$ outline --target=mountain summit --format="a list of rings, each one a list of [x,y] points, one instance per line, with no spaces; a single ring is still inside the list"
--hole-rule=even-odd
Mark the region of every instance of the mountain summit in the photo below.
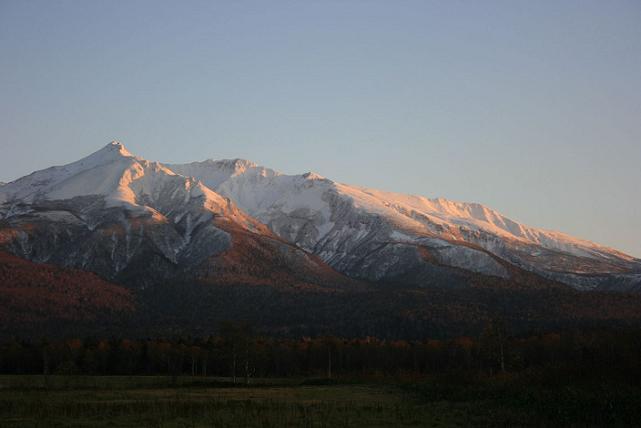
[[[312,172],[292,176],[240,159],[202,161],[185,164],[162,164],[133,155],[121,143],[113,142],[78,161],[37,171],[0,187],[0,308],[0,336],[19,332],[39,338],[44,334],[67,335],[77,331],[90,336],[100,331],[129,337],[184,334],[207,337],[222,320],[248,320],[268,335],[297,337],[330,334],[355,337],[371,336],[416,339],[441,335],[477,335],[485,320],[500,315],[521,331],[551,326],[620,322],[639,324],[641,295],[629,292],[641,292],[641,261],[612,249],[560,233],[528,227],[482,205],[387,192],[340,183]]]
[[[298,248],[279,239],[267,227],[237,208],[234,202],[212,190],[197,179],[177,174],[162,164],[134,156],[120,143],[113,142],[94,153],[75,162],[35,172],[0,188],[0,248],[30,260],[93,271],[110,280],[123,281],[140,287],[174,278],[207,277],[213,276],[220,280],[231,271],[242,273],[244,281],[265,281],[262,272],[279,272],[286,282],[312,271],[318,272],[318,281],[330,269]],[[291,255],[290,259],[275,265],[271,259],[281,253]],[[260,254],[268,255],[261,259]]]
[[[146,285],[177,276],[215,276],[231,281],[265,281],[265,275],[282,277],[293,283],[300,280],[323,283],[347,281],[340,274],[360,280],[402,283],[420,286],[466,286],[474,274],[513,281],[525,272],[585,290],[596,289],[632,290],[641,287],[641,261],[610,248],[563,234],[522,225],[483,205],[393,193],[339,183],[311,172],[299,175],[286,175],[243,159],[213,160],[183,164],[159,164],[133,155],[120,143],[114,141],[92,154],[73,163],[41,170],[0,187],[0,248],[29,259],[95,271],[109,279],[138,281]]]
[[[243,210],[266,225],[279,236],[320,257],[337,270],[351,276],[375,281],[404,279],[420,284],[454,282],[452,268],[483,274],[509,278],[514,266],[583,290],[603,287],[636,288],[641,282],[641,261],[616,250],[561,233],[525,226],[481,204],[456,202],[441,198],[433,199],[341,184],[314,173],[288,175],[246,161],[243,168],[230,170],[224,162],[208,162],[167,165],[173,171],[196,178],[222,195],[231,199]]]

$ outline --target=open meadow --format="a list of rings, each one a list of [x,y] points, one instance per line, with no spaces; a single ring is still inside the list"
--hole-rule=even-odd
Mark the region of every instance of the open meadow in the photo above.
[[[3,427],[90,427],[128,427],[132,426],[169,427],[334,427],[513,426],[631,426],[641,418],[641,392],[638,388],[614,386],[606,383],[568,384],[551,376],[532,382],[527,376],[467,379],[442,377],[412,381],[400,379],[374,378],[359,381],[351,380],[254,379],[250,385],[233,384],[230,379],[209,377],[119,376],[33,376],[0,376],[0,417]]]

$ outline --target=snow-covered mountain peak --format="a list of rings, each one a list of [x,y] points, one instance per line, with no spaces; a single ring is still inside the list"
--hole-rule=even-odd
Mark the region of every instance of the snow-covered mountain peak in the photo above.
[[[230,159],[214,160],[210,159],[203,161],[199,161],[183,164],[166,164],[166,166],[176,173],[188,177],[196,177],[207,186],[214,190],[233,177],[247,177],[251,176],[262,177],[269,177],[281,174],[271,169],[262,167],[251,161],[237,158],[238,159]]]
[[[122,152],[126,152],[128,154],[126,155],[131,155],[125,147],[124,144],[119,141],[115,140],[113,140],[105,146],[106,148],[110,147],[118,150]]]
[[[0,218],[8,219],[18,216],[66,216],[61,208],[75,212],[76,220],[85,218],[85,210],[92,210],[98,220],[102,210],[120,216],[151,219],[154,224],[175,225],[179,237],[168,254],[177,254],[192,238],[192,232],[213,219],[219,225],[227,222],[231,227],[276,234],[290,243],[315,254],[341,272],[370,279],[392,278],[424,267],[425,263],[453,267],[496,276],[509,276],[505,263],[581,287],[593,287],[609,278],[606,274],[641,274],[641,262],[618,251],[560,233],[530,227],[516,222],[481,204],[389,192],[335,182],[311,171],[297,175],[287,175],[243,159],[208,160],[183,164],[161,164],[134,156],[119,142],[114,141],[79,161],[42,170],[0,187]]]
[[[68,199],[78,196],[105,194],[113,193],[119,185],[119,180],[126,170],[133,168],[139,159],[135,157],[120,143],[112,142],[93,153],[77,161],[65,165],[55,166],[35,172],[5,185],[0,189],[0,203],[12,200],[29,203],[40,199]]]
[[[259,166],[257,164],[249,160],[239,158],[229,159],[215,159],[211,158],[201,161],[196,161],[184,164],[195,167],[199,166],[213,169],[224,170],[237,173],[242,173],[248,169]]]
[[[265,167],[230,168],[229,161],[210,162],[169,166],[174,172],[195,177],[220,194],[229,198],[245,211],[270,227],[275,233],[309,251],[313,252],[340,270],[350,270],[360,263],[347,249],[354,248],[375,250],[383,245],[422,245],[431,250],[441,262],[473,270],[499,275],[507,274],[486,254],[490,253],[525,268],[543,272],[566,271],[580,274],[605,272],[629,269],[636,262],[633,258],[615,250],[564,234],[526,226],[510,219],[496,211],[479,203],[458,202],[443,198],[433,198],[389,192],[335,182],[312,172],[299,175],[285,175]],[[440,249],[445,241],[457,251]]]
[[[194,178],[180,176],[159,162],[149,161],[133,155],[120,142],[114,141],[95,152],[75,162],[38,171],[0,188],[0,204],[7,202],[34,203],[39,201],[70,200],[77,197],[99,196],[103,198],[107,207],[120,206],[137,212],[157,214],[155,210],[159,209],[163,211],[172,204],[184,205],[199,200],[196,204],[212,212],[221,213],[229,210],[229,202]],[[172,211],[178,212],[180,207],[174,207]]]
[[[127,149],[121,142],[116,141],[112,141],[100,149],[77,162],[92,160],[96,163],[105,162],[109,162],[117,159],[124,158],[135,158],[135,156],[130,152]]]
[[[238,158],[233,159],[209,160],[226,168],[233,169],[239,173],[243,172],[247,169],[257,167],[258,165],[252,161],[244,159]]]
[[[311,171],[308,172],[303,174],[302,173],[302,177],[309,180],[325,180],[326,178],[315,172]]]
[[[238,209],[233,202],[223,197],[194,177],[177,174],[159,162],[149,161],[131,154],[121,143],[111,142],[97,151],[75,162],[38,171],[0,188],[0,243],[9,245],[12,251],[26,257],[43,261],[55,260],[63,264],[70,264],[98,271],[110,276],[141,263],[163,267],[155,273],[153,269],[146,271],[163,278],[168,269],[184,266],[197,267],[208,257],[231,248],[233,234],[256,234],[261,239],[273,240],[274,236],[267,228]]]

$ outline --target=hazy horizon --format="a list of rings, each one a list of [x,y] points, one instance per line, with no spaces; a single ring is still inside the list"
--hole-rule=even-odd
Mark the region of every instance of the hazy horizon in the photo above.
[[[399,2],[359,1],[310,3],[292,2],[163,2],[135,1],[121,4],[88,1],[30,2],[0,0],[0,88],[3,94],[0,104],[0,181],[11,181],[39,169],[76,161],[116,139],[135,155],[163,162],[185,162],[215,158],[244,158],[289,174],[314,171],[335,181],[404,193],[482,203],[523,224],[556,230],[641,256],[641,76],[641,3],[633,1],[491,2]]]

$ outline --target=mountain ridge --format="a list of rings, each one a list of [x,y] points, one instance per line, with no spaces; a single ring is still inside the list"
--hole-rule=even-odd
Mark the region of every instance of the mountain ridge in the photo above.
[[[158,162],[151,162],[132,155],[119,143],[113,142],[77,162],[38,171],[10,183],[0,189],[0,246],[12,253],[31,260],[93,271],[110,280],[125,281],[139,288],[175,277],[187,277],[208,271],[223,259],[230,266],[234,259],[224,258],[224,254],[234,250],[234,241],[246,242],[245,248],[252,248],[259,254],[286,252],[301,253],[299,258],[289,260],[296,268],[285,263],[288,281],[295,282],[295,276],[304,274],[318,262],[276,236],[265,226],[237,208],[233,202],[205,186],[198,180],[176,174]],[[250,263],[257,266],[268,262],[257,258]],[[270,268],[264,267],[260,272],[268,272]]]
[[[550,229],[531,227],[515,221],[482,203],[457,201],[442,197],[430,198],[420,195],[379,190],[362,186],[349,185],[332,180],[312,171],[300,174],[288,175],[267,167],[261,166],[251,160],[236,158],[218,160],[210,159],[182,164],[163,163],[171,170],[182,175],[198,178],[209,187],[215,189],[231,178],[242,174],[252,167],[258,170],[262,176],[293,177],[300,177],[306,179],[326,181],[333,184],[359,190],[368,194],[375,193],[388,195],[387,199],[394,199],[400,197],[422,201],[435,205],[441,205],[443,212],[449,209],[460,210],[466,210],[470,212],[472,217],[478,220],[489,222],[488,218],[495,218],[498,223],[503,223],[502,229],[516,238],[520,237],[525,238],[534,231],[539,231],[551,236],[558,236],[570,240],[582,243],[583,245],[601,248],[632,260],[641,260],[615,249],[584,239],[575,238],[563,232]],[[226,176],[222,172],[213,181],[205,174],[192,173],[197,172],[189,168],[195,166],[201,169],[218,169],[219,164],[230,165],[242,165],[242,167],[234,169],[232,173]]]
[[[484,205],[389,192],[340,183],[311,172],[295,175],[287,175],[244,159],[208,160],[183,164],[152,162],[131,154],[121,143],[114,141],[78,161],[37,171],[0,187],[0,245],[11,252],[36,261],[57,263],[66,266],[93,270],[110,279],[116,278],[135,258],[148,253],[157,261],[157,272],[150,272],[150,276],[182,275],[194,271],[203,271],[198,266],[233,248],[234,235],[244,242],[240,232],[273,249],[274,242],[304,252],[303,258],[312,256],[348,277],[369,281],[404,281],[417,285],[429,285],[437,277],[440,284],[457,269],[479,274],[508,278],[512,275],[504,263],[583,290],[603,288],[629,290],[641,287],[641,261],[616,250],[558,232],[530,227],[515,221]],[[60,245],[69,250],[65,258],[59,254]],[[77,239],[83,240],[80,251],[73,248]],[[239,256],[228,260],[248,260]]]
[[[291,336],[329,334],[335,335],[422,338],[433,335],[478,334],[486,320],[499,316],[519,329],[582,325],[641,324],[641,262],[599,245],[522,225],[485,206],[382,191],[339,183],[312,172],[292,176],[240,159],[171,164],[149,161],[131,154],[121,143],[113,142],[78,161],[38,171],[0,187],[0,300],[6,301],[0,336],[19,332],[36,337],[44,332],[62,336],[100,331],[137,336],[186,334],[207,335],[223,320],[248,320],[268,334]]]
[[[335,244],[343,240],[348,249],[363,245],[362,238],[353,239],[354,234],[375,234],[373,228],[358,228],[365,218],[370,223],[383,222],[377,226],[380,232],[387,228],[387,233],[371,236],[374,243],[368,251],[374,251],[375,244],[410,244],[430,248],[442,262],[448,258],[457,266],[488,274],[501,275],[501,268],[480,253],[470,254],[470,250],[457,246],[456,242],[470,243],[521,267],[579,288],[588,289],[598,287],[601,282],[597,277],[605,273],[628,275],[620,280],[628,287],[641,282],[640,260],[616,250],[562,233],[523,225],[481,204],[450,201],[444,198],[429,198],[383,191],[339,183],[315,174],[286,175],[265,167],[259,166],[230,171],[216,170],[218,163],[167,164],[170,169],[187,176],[194,176],[237,203],[239,207],[269,226],[275,233],[303,248],[318,255],[340,271],[350,271],[353,275],[375,280],[388,276],[356,267],[338,253],[342,250]],[[381,255],[380,262],[384,264],[390,254]],[[341,219],[343,231],[338,230],[336,219]],[[344,219],[352,217],[352,225],[345,224]],[[453,243],[456,249],[442,250]],[[214,175],[217,180],[207,180]],[[257,165],[249,160],[246,164]]]

